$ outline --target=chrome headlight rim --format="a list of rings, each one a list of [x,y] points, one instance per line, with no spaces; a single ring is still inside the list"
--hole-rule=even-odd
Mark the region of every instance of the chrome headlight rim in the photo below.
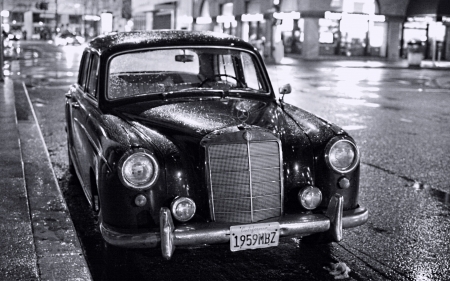
[[[186,222],[190,220],[195,216],[196,210],[196,206],[195,202],[191,198],[182,196],[178,197],[176,197],[172,202],[170,206],[170,209],[175,219],[181,222]],[[181,218],[177,215],[176,210],[177,205],[181,203],[182,202],[186,202],[186,201],[190,203],[193,207],[192,213],[187,217],[185,218]]]
[[[123,185],[134,190],[142,191],[151,188],[157,180],[159,173],[159,166],[154,155],[149,151],[142,148],[133,149],[126,152],[120,159],[118,165],[118,174],[121,181]],[[124,167],[127,163],[133,156],[142,156],[148,158],[153,167],[153,173],[149,179],[145,184],[136,184],[130,181],[124,174]]]
[[[328,143],[325,149],[325,161],[328,167],[334,171],[341,174],[352,172],[359,165],[360,159],[360,155],[358,147],[354,142],[344,137],[335,137]],[[330,160],[330,153],[335,146],[339,143],[342,143],[340,142],[345,142],[351,145],[353,149],[355,155],[352,164],[347,167],[343,169],[338,168],[333,165]]]

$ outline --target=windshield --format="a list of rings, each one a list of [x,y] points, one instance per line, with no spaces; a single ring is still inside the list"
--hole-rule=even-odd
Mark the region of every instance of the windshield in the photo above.
[[[207,48],[175,48],[169,49],[151,50],[122,54],[113,58],[110,62],[108,76],[108,99],[115,99],[126,98],[135,96],[150,95],[183,91],[185,92],[203,90],[201,91],[216,90],[245,92],[263,95],[269,95],[269,89],[256,63],[256,58],[250,53],[244,51],[233,49]]]

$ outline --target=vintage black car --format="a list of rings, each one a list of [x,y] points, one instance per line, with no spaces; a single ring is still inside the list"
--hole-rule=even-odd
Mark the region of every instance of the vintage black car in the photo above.
[[[209,32],[164,31],[116,33],[98,37],[91,41],[83,54],[77,83],[70,87],[65,105],[70,168],[74,169],[93,210],[99,217],[100,231],[107,245],[132,248],[161,247],[163,256],[170,260],[176,246],[219,243],[228,243],[231,251],[277,246],[280,236],[303,236],[320,237],[325,241],[341,241],[343,229],[362,225],[368,220],[368,211],[358,203],[360,167],[360,155],[354,140],[339,127],[291,105],[276,97],[262,58],[254,47],[237,37]],[[290,85],[280,87],[280,97],[291,92]]]

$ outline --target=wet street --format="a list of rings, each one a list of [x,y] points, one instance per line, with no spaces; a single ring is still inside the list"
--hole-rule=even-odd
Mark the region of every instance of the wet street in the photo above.
[[[64,115],[65,93],[76,79],[82,46],[55,47],[45,42],[22,42],[13,57],[7,59],[5,74],[17,81],[25,83],[38,118],[58,180],[84,248],[94,280],[174,280],[182,278],[192,280],[335,280],[324,268],[330,263],[343,262],[351,269],[349,280],[448,280],[450,272],[450,149],[450,81],[449,70],[392,68],[373,62],[370,67],[357,61],[301,61],[285,58],[280,65],[268,66],[274,89],[286,83],[291,83],[294,92],[284,97],[285,101],[314,113],[340,126],[351,133],[359,145],[361,154],[361,172],[360,203],[369,209],[369,222],[362,227],[344,230],[343,242],[329,245],[310,246],[298,239],[282,239],[279,247],[231,253],[228,245],[222,245],[177,249],[171,261],[164,261],[159,250],[133,250],[117,252],[105,248],[78,181],[68,171],[68,165]],[[17,110],[20,115],[20,100],[16,98]]]

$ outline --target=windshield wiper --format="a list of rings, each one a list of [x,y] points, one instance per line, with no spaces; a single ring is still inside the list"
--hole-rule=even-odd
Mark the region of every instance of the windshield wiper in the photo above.
[[[198,94],[205,93],[211,93],[222,94],[222,96],[224,95],[223,92],[225,91],[221,90],[204,88],[186,88],[188,89],[172,90],[174,91],[161,92],[160,94],[161,96],[164,100],[169,96],[176,94],[183,93],[194,93]]]

